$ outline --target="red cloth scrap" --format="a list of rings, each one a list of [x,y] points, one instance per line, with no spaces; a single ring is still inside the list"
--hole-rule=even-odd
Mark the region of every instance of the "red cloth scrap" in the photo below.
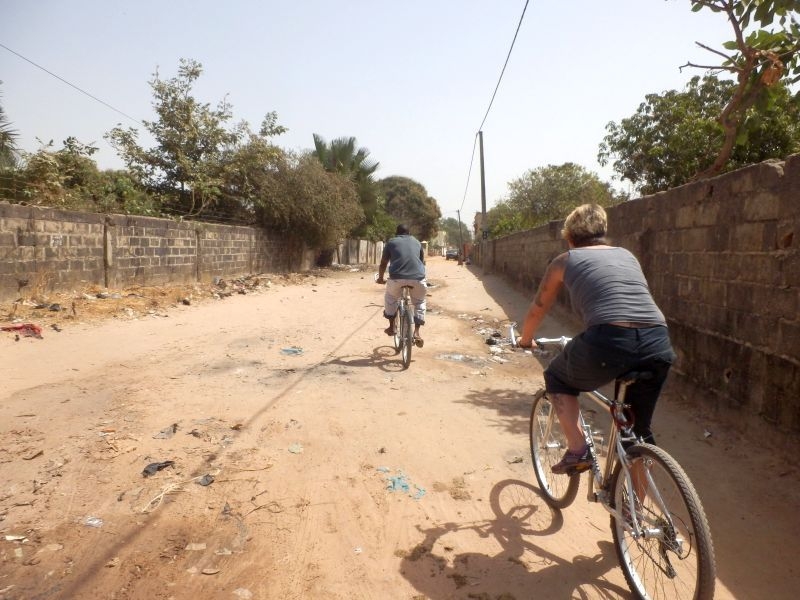
[[[19,333],[25,337],[34,337],[42,339],[41,328],[35,324],[29,323],[20,324],[0,327],[0,330],[5,331],[14,331]]]

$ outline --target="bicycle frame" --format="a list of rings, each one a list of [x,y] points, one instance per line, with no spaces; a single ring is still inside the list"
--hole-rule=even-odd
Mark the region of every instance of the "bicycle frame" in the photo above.
[[[625,446],[642,442],[632,431],[633,419],[626,414],[628,407],[624,402],[627,387],[633,383],[634,379],[619,379],[615,398],[610,399],[597,390],[582,393],[597,405],[607,410],[611,420],[607,445],[608,452],[602,471],[597,460],[598,453],[595,446],[593,433],[583,414],[583,409],[579,410],[580,423],[586,442],[595,458],[591,466],[587,497],[589,501],[598,502],[619,521],[629,525],[634,538],[642,537],[647,538],[662,535],[660,530],[640,527],[639,519],[626,520],[621,507],[612,508],[610,494],[611,479],[617,461],[621,466],[628,492],[628,514],[636,515],[635,500],[637,493]],[[645,470],[647,480],[645,489],[650,493],[655,493],[653,499],[668,516],[669,511],[657,488],[653,483],[649,472]],[[570,338],[563,336],[558,338],[536,338],[536,344],[543,347],[550,345],[563,350]],[[516,344],[512,326],[511,340]],[[674,526],[670,520],[669,525]]]

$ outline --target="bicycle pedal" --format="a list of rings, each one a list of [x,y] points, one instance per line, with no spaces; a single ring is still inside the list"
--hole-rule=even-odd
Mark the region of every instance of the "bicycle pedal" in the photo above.
[[[569,476],[579,475],[591,469],[591,465],[586,465],[582,466],[572,467],[564,473]]]

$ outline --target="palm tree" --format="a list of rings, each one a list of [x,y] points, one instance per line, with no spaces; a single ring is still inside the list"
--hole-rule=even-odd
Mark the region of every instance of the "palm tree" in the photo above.
[[[15,144],[17,136],[17,132],[12,128],[1,104],[0,106],[0,170],[10,169],[16,166],[18,151]]]
[[[346,177],[356,185],[361,205],[367,220],[362,228],[373,224],[378,207],[377,193],[373,175],[379,167],[379,163],[369,158],[369,150],[363,147],[357,148],[356,137],[343,137],[332,140],[329,144],[318,134],[313,134],[315,149],[313,154],[321,163],[326,171],[337,173]]]

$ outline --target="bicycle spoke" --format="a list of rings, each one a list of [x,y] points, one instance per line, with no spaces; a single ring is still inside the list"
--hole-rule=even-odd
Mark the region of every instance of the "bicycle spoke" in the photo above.
[[[621,507],[624,515],[630,505],[631,485],[635,491],[636,523],[628,519],[618,521],[612,517],[612,526],[616,548],[626,579],[633,590],[641,597],[656,600],[712,598],[715,580],[713,550],[706,519],[693,487],[675,461],[660,448],[641,444],[629,451],[631,479],[630,484],[620,467],[616,471],[613,485],[615,506]]]

